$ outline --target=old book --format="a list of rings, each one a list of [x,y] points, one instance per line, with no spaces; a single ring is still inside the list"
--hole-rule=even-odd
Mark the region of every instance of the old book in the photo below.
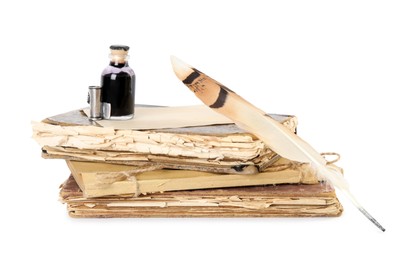
[[[185,110],[178,117],[171,107],[161,108],[154,115],[161,115],[159,126],[154,122],[150,122],[150,126],[159,127],[159,129],[135,129],[136,121],[132,121],[130,127],[126,121],[121,129],[114,126],[120,126],[119,122],[106,121],[106,126],[97,126],[98,122],[90,121],[82,111],[74,111],[45,119],[43,122],[33,123],[33,138],[42,146],[44,158],[56,158],[76,160],[95,161],[123,164],[140,165],[153,163],[165,168],[173,168],[197,170],[197,166],[206,171],[231,173],[237,170],[253,173],[261,171],[268,165],[277,159],[277,155],[254,136],[241,130],[234,125],[223,120],[210,120],[206,123],[205,117],[212,118],[214,112],[210,110],[202,110],[202,106],[192,106]],[[295,117],[291,116],[274,115],[275,118],[293,131],[296,130],[297,121]],[[171,118],[167,125],[161,122],[167,117]],[[176,128],[171,128],[172,122],[176,122]],[[193,118],[201,118],[195,123]],[[149,123],[142,122],[142,126]],[[141,113],[136,111],[136,115]],[[190,113],[188,117],[184,115]]]
[[[255,157],[251,160],[229,160],[225,158],[222,160],[213,160],[189,157],[181,156],[170,156],[121,151],[113,151],[89,149],[82,149],[67,147],[56,147],[44,146],[42,150],[42,157],[48,159],[59,159],[83,161],[89,161],[111,163],[115,164],[130,165],[145,169],[151,168],[156,169],[160,168],[207,171],[217,173],[231,173],[250,174],[264,171],[264,169],[277,160],[280,157],[267,148],[266,153],[260,154]]]
[[[214,188],[228,187],[251,186],[271,184],[297,183],[314,184],[319,182],[312,168],[306,164],[298,164],[290,161],[284,158],[281,158],[263,172],[255,174],[218,174],[200,171],[159,169],[155,170],[143,171],[135,166],[91,162],[67,161],[67,164],[83,193],[83,197],[97,197],[113,195],[134,195],[167,191],[171,191]]]
[[[343,209],[332,187],[324,183],[309,185],[300,184],[255,186],[183,191],[172,191],[142,195],[135,197],[112,196],[97,198],[84,198],[82,192],[73,177],[72,176],[61,186],[60,197],[62,202],[67,204],[67,209],[70,216],[75,217],[94,217],[117,218],[144,217],[307,217],[340,216]]]

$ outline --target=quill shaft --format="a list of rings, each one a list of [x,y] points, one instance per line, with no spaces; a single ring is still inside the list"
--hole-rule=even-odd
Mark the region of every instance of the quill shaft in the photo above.
[[[326,160],[312,147],[302,139],[281,124],[272,119],[270,116],[247,101],[225,86],[203,73],[172,56],[172,65],[175,73],[180,80],[207,106],[229,118],[239,127],[255,135],[274,151],[281,156],[294,161],[309,163],[315,168],[319,177],[328,181],[334,186],[343,191],[357,208],[379,228],[383,231],[385,230],[357,201],[350,192],[348,184],[340,172],[333,167],[326,164]]]

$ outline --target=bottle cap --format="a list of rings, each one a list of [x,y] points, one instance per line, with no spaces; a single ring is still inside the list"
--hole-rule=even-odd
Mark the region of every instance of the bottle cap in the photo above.
[[[128,54],[129,46],[123,45],[111,45],[110,48],[111,52],[109,56],[112,61],[118,64],[119,63],[125,63],[125,61],[129,58]]]
[[[122,50],[127,52],[128,51],[130,47],[125,45],[111,45],[110,48],[112,50]]]

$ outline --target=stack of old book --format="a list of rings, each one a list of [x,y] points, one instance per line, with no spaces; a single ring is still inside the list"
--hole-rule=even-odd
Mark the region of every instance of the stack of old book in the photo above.
[[[309,165],[293,162],[279,156],[254,136],[239,129],[227,119],[204,106],[174,107],[151,107],[137,106],[134,119],[126,121],[91,121],[86,115],[88,111],[78,110],[47,118],[41,122],[33,122],[33,137],[42,147],[42,156],[46,158],[66,160],[71,175],[61,187],[60,198],[66,204],[70,216],[77,217],[232,217],[241,216],[251,217],[272,216],[339,216],[343,209],[337,198],[334,189],[326,183],[319,182]],[[272,115],[292,131],[296,131],[297,121],[293,116]]]

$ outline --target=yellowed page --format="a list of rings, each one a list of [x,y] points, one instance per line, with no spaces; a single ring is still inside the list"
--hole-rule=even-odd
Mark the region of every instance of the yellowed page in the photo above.
[[[153,129],[176,128],[196,126],[201,126],[223,124],[228,124],[233,122],[224,116],[215,112],[203,105],[197,105],[195,106],[163,107],[136,107],[134,119],[121,121],[115,120],[101,120],[97,121],[98,124],[105,127],[111,127],[115,129],[121,129],[140,130]],[[83,110],[88,116],[90,113],[89,108]]]

